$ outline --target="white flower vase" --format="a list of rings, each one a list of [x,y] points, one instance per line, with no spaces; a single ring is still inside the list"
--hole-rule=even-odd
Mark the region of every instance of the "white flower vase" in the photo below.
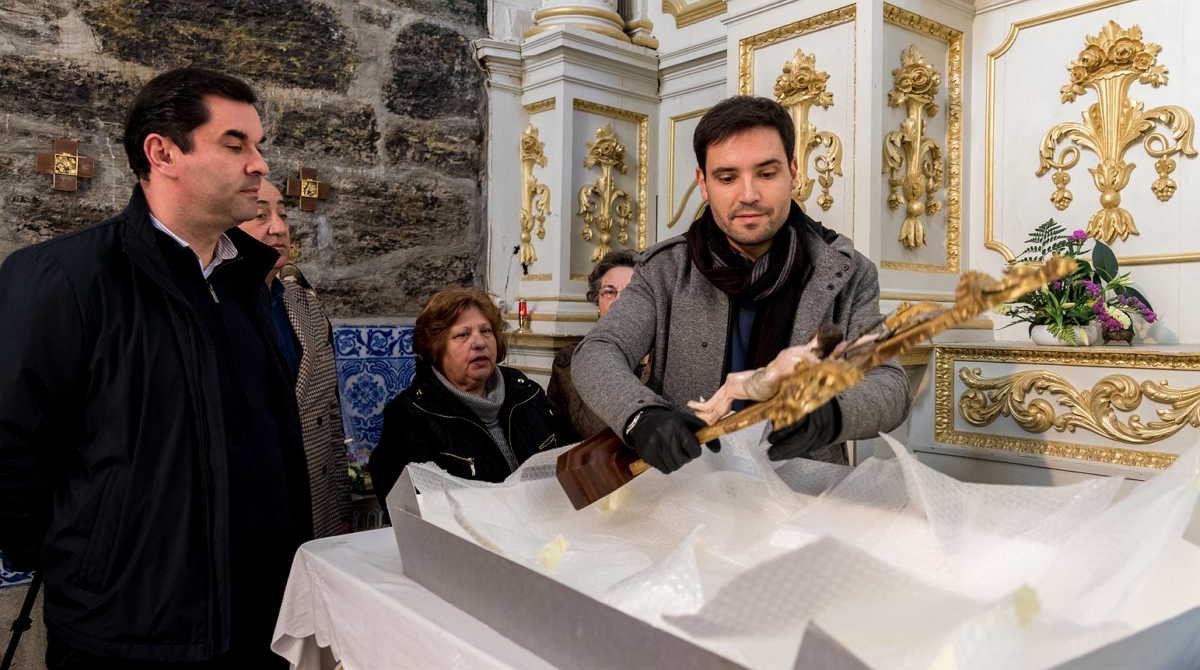
[[[1149,334],[1154,324],[1148,323],[1140,314],[1133,314],[1131,317],[1134,334],[1133,343],[1146,343],[1150,344],[1154,343]]]
[[[1093,321],[1084,326],[1074,326],[1073,331],[1075,342],[1071,342],[1061,339],[1049,331],[1049,327],[1045,325],[1034,325],[1030,334],[1035,343],[1044,346],[1094,346],[1102,343],[1101,330],[1099,324]]]

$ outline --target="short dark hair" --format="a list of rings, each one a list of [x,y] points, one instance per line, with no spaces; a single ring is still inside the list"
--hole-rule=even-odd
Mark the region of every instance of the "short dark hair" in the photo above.
[[[698,165],[702,173],[706,171],[706,155],[708,147],[720,142],[737,133],[756,127],[769,127],[778,130],[788,161],[793,158],[795,147],[795,132],[794,123],[790,115],[782,105],[768,98],[742,95],[731,97],[721,101],[704,114],[694,131],[693,145]]]
[[[588,290],[585,299],[594,304],[598,304],[600,282],[603,276],[610,270],[617,267],[636,267],[637,259],[633,252],[626,250],[615,250],[608,253],[596,264],[588,278]]]
[[[477,288],[447,288],[432,296],[417,318],[413,334],[413,347],[419,358],[441,372],[441,359],[445,351],[450,329],[464,311],[471,307],[476,307],[489,322],[497,341],[497,364],[505,359],[507,351],[507,344],[503,335],[505,323],[499,309],[484,290]]]
[[[192,149],[190,134],[196,128],[209,120],[209,112],[203,100],[205,96],[215,96],[255,105],[257,99],[253,90],[248,84],[234,77],[202,68],[187,67],[169,71],[155,77],[142,88],[135,98],[127,116],[123,138],[124,148],[132,171],[141,179],[149,179],[150,165],[142,147],[148,134],[156,133],[170,139],[185,153]]]

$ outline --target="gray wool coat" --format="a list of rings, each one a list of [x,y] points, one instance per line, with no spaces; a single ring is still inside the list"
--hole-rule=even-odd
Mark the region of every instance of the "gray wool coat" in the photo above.
[[[666,240],[647,250],[630,283],[616,303],[581,342],[574,355],[571,373],[581,398],[619,436],[633,414],[648,405],[686,409],[686,400],[710,397],[722,383],[730,309],[729,298],[706,279],[691,261],[683,235]],[[808,343],[823,322],[839,324],[851,340],[880,319],[878,273],[871,261],[854,250],[851,240],[831,231],[806,227],[802,238],[813,266],[796,312],[790,344]],[[895,359],[868,372],[863,381],[838,395],[843,427],[837,441],[875,437],[900,425],[909,413],[908,377]],[[632,371],[647,353],[653,353],[648,383],[644,385]]]

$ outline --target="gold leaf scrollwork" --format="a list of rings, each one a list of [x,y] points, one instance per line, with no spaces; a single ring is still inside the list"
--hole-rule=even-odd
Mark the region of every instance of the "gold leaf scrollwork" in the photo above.
[[[533,173],[534,166],[545,167],[547,162],[544,152],[544,144],[539,140],[539,130],[530,124],[520,137],[520,158],[522,166],[522,202],[519,217],[521,232],[520,264],[527,266],[535,262],[537,258],[532,239],[535,225],[538,239],[545,239],[545,220],[549,213],[550,203],[550,187],[539,183]]]
[[[842,176],[842,141],[835,133],[819,130],[809,120],[809,114],[813,105],[828,109],[833,103],[833,94],[826,89],[829,73],[815,70],[815,56],[797,49],[792,60],[783,66],[783,72],[777,79],[774,90],[776,100],[791,112],[795,128],[795,157],[798,168],[797,181],[792,197],[803,210],[816,182],[822,187],[816,203],[824,210],[829,210],[834,202],[830,192],[835,175]],[[826,147],[824,154],[814,156],[813,164],[817,179],[808,176],[808,160],[812,150],[822,145]]]
[[[629,239],[627,229],[633,213],[632,200],[627,192],[618,188],[613,175],[614,168],[622,174],[626,173],[625,148],[610,124],[596,130],[595,141],[588,143],[588,154],[584,160],[584,168],[599,167],[601,174],[596,181],[581,188],[579,195],[580,203],[578,213],[585,219],[581,237],[589,243],[598,232],[598,238],[591,259],[595,263],[609,252],[612,239],[612,230],[616,228],[617,240],[622,244],[627,244]]]
[[[1168,176],[1175,167],[1172,155],[1196,156],[1193,116],[1180,106],[1167,105],[1145,110],[1144,103],[1129,99],[1129,90],[1135,82],[1158,88],[1168,83],[1168,69],[1157,62],[1161,45],[1143,41],[1141,28],[1135,25],[1126,30],[1111,20],[1097,36],[1086,36],[1086,46],[1069,65],[1070,81],[1060,91],[1062,103],[1073,102],[1090,88],[1096,92],[1097,100],[1083,114],[1083,123],[1061,123],[1052,127],[1043,138],[1037,177],[1054,169],[1057,189],[1050,199],[1060,209],[1066,209],[1072,197],[1058,177],[1079,163],[1081,149],[1091,150],[1098,155],[1099,164],[1089,171],[1100,194],[1101,209],[1090,216],[1088,234],[1109,243],[1139,233],[1132,215],[1121,207],[1121,192],[1127,185],[1135,165],[1124,160],[1125,152],[1140,140],[1147,154],[1158,161],[1156,167],[1159,177],[1150,188],[1161,201],[1167,201],[1176,191],[1176,183]],[[1160,124],[1169,130],[1170,139],[1155,128]],[[1072,143],[1059,150],[1059,144],[1066,140]]]
[[[933,139],[925,136],[926,125],[924,117],[932,117],[938,112],[938,105],[933,102],[942,78],[913,44],[901,53],[901,67],[893,70],[893,87],[888,96],[889,106],[905,108],[905,119],[898,130],[888,132],[885,137],[884,159],[890,191],[887,203],[890,209],[897,209],[903,204],[907,209],[898,240],[908,249],[915,249],[925,246],[925,228],[920,216],[934,214],[940,210],[942,203],[934,198],[934,194],[942,189],[944,172],[942,150]]]
[[[1116,374],[1104,377],[1089,390],[1078,390],[1061,376],[1041,370],[1031,370],[989,379],[984,377],[979,368],[961,368],[958,376],[967,389],[959,399],[959,410],[965,421],[976,426],[987,426],[1001,416],[1007,416],[1028,433],[1042,433],[1052,429],[1060,432],[1072,432],[1080,428],[1105,438],[1129,444],[1148,444],[1168,438],[1188,426],[1200,427],[1200,387],[1173,389],[1165,382],[1144,381],[1140,383],[1128,375]],[[1124,419],[1114,411],[1131,412],[1138,409],[1144,399],[1169,406],[1156,410],[1157,420],[1144,422],[1138,414]],[[1060,414],[1053,403],[1041,395],[1053,397],[1067,411]]]

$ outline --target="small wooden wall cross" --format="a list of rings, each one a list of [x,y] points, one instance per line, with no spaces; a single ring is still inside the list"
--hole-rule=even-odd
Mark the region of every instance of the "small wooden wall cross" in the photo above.
[[[53,176],[52,189],[62,191],[76,191],[78,187],[78,178],[92,178],[94,170],[94,159],[78,154],[79,143],[72,140],[58,139],[53,142],[53,153],[40,153],[36,155],[36,171],[41,174],[48,174]]]
[[[286,195],[294,197],[298,196],[300,200],[300,210],[308,212],[315,211],[317,200],[322,200],[327,198],[329,191],[329,187],[327,183],[318,180],[318,171],[314,169],[301,167],[299,171],[299,178],[288,178],[286,190]]]

